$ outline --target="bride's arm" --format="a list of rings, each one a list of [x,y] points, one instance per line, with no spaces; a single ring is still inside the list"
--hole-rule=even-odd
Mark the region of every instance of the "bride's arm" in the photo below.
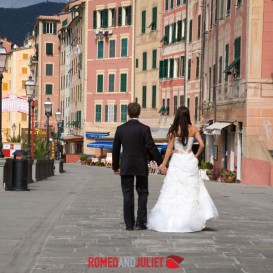
[[[197,153],[195,154],[196,158],[198,158],[200,154],[201,154],[204,147],[204,143],[201,137],[199,130],[196,128],[196,130],[195,137],[199,144],[199,147]]]
[[[159,167],[159,170],[162,171],[166,171],[166,165],[173,151],[174,141],[175,137],[173,133],[172,134],[171,133],[168,141],[168,144],[164,158],[163,162],[162,163]]]

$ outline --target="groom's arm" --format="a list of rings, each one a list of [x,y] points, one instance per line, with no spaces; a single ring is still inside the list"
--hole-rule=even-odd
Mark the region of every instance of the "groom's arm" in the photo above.
[[[157,162],[158,166],[162,163],[162,158],[160,153],[153,139],[151,134],[150,127],[147,126],[146,131],[146,140],[145,140],[149,155],[151,156],[153,160]]]
[[[117,129],[114,138],[113,144],[112,155],[112,168],[115,174],[119,174],[119,170],[120,166],[119,167],[120,158],[121,140],[120,134],[118,128]]]

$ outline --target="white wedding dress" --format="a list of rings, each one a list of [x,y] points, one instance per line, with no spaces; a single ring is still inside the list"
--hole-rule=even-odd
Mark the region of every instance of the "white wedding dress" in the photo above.
[[[218,218],[218,212],[209,194],[199,173],[198,164],[198,160],[190,150],[191,150],[194,138],[193,137],[189,137],[187,145],[183,146],[179,141],[179,138],[175,137],[174,149],[180,153],[173,153],[165,179],[158,200],[156,204],[149,214],[147,226],[149,230],[153,230],[163,232],[192,232],[201,231],[205,226],[207,219]]]

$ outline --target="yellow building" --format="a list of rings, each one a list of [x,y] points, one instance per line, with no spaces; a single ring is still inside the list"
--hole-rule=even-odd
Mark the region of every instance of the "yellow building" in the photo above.
[[[31,73],[29,66],[29,59],[31,55],[33,55],[34,50],[32,41],[29,38],[23,47],[17,47],[16,45],[12,45],[11,51],[8,54],[7,59],[6,70],[3,74],[2,97],[3,97],[2,104],[2,132],[3,142],[6,142],[7,138],[13,134],[12,125],[15,124],[16,126],[15,136],[21,135],[21,129],[28,127],[28,104],[26,96],[25,87],[25,83]]]

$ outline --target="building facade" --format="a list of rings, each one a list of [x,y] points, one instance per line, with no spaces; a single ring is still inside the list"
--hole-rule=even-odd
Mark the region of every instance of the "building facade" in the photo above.
[[[273,147],[272,126],[273,117],[272,106],[273,91],[272,80],[273,63],[272,61],[273,55],[269,48],[273,41],[270,24],[273,10],[272,2],[264,0],[258,1],[249,1],[237,0],[235,6],[230,1],[225,0],[221,1],[205,1],[203,12],[205,20],[205,33],[204,84],[203,94],[204,98],[202,112],[206,124],[214,123],[205,129],[207,136],[207,159],[217,166],[237,171],[237,178],[244,183],[267,185],[273,185],[273,162],[270,153]]]

